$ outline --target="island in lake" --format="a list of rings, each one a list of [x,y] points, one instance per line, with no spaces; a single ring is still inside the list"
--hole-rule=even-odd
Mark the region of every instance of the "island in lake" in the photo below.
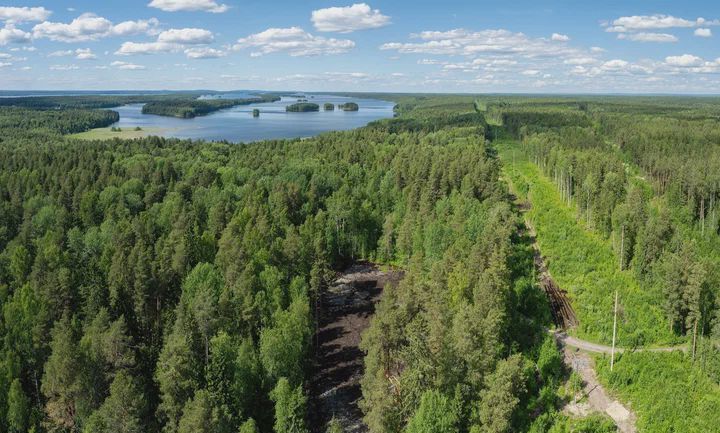
[[[325,103],[324,106],[324,111],[334,111],[335,109],[335,105],[332,103]]]
[[[344,111],[358,111],[359,107],[357,103],[353,102],[346,102],[348,103],[338,105],[338,108]]]
[[[263,95],[258,97],[239,99],[197,99],[185,97],[180,97],[173,99],[168,99],[149,102],[144,105],[142,109],[142,114],[150,114],[188,119],[209,114],[224,109],[231,108],[235,106],[278,101],[280,97],[273,95]]]
[[[319,104],[302,102],[301,103],[297,103],[289,105],[285,108],[287,112],[319,112]]]

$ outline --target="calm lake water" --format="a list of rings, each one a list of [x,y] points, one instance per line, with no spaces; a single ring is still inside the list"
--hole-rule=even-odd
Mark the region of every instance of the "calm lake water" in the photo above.
[[[133,128],[137,126],[151,130],[153,134],[186,139],[200,139],[216,141],[245,142],[262,140],[313,136],[326,131],[354,129],[363,126],[372,121],[393,116],[394,103],[380,100],[351,98],[335,96],[313,95],[313,97],[307,96],[308,101],[320,105],[322,111],[305,113],[289,113],[284,110],[286,106],[297,102],[298,97],[283,97],[281,101],[234,107],[191,119],[183,119],[153,115],[141,114],[142,103],[112,108],[120,114],[120,121],[113,125],[122,128]],[[322,107],[324,103],[342,104],[351,101],[359,104],[359,112],[345,112],[341,110],[323,112]],[[247,97],[243,94],[225,94],[226,98]],[[253,109],[260,109],[260,117],[253,118],[252,113]]]

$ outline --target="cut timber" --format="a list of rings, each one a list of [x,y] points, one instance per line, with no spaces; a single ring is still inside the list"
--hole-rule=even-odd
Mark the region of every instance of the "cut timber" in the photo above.
[[[553,279],[549,272],[536,240],[536,233],[530,222],[526,219],[525,224],[533,241],[534,259],[535,268],[538,274],[538,283],[545,293],[548,299],[555,324],[560,329],[568,329],[577,326],[579,322],[567,296],[567,292],[561,289]],[[529,204],[520,210],[526,211],[530,208]]]

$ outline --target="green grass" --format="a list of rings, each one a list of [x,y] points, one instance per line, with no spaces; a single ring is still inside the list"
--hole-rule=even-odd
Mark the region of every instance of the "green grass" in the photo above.
[[[106,127],[102,128],[96,128],[80,133],[68,135],[69,138],[85,140],[103,140],[115,138],[124,139],[128,139],[141,138],[154,135],[161,136],[165,134],[168,130],[161,128],[143,128],[139,131],[134,130],[136,127],[126,127],[119,131],[112,131],[110,127]]]
[[[504,166],[504,174],[512,184],[519,199],[529,199],[533,206],[526,216],[537,231],[537,242],[547,262],[550,273],[562,289],[567,291],[580,323],[573,332],[580,338],[606,344],[612,343],[613,305],[615,289],[619,292],[618,345],[626,347],[645,345],[661,345],[678,343],[677,338],[669,330],[661,308],[662,304],[662,294],[640,287],[632,271],[618,271],[618,259],[609,241],[583,227],[576,219],[576,211],[561,200],[560,196],[551,180],[544,176],[538,167],[527,159],[516,142],[506,141],[496,145]]]
[[[623,354],[616,361],[613,371],[610,372],[608,357],[597,357],[596,364],[601,382],[615,391],[621,398],[632,402],[632,407],[638,415],[638,430],[644,433],[664,433],[668,432],[687,433],[699,433],[720,432],[720,387],[693,363],[689,355],[677,351],[670,353],[658,353],[640,352]]]

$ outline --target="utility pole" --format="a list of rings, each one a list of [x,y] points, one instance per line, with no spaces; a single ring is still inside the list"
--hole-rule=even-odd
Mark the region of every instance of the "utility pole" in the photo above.
[[[615,349],[617,329],[617,319],[618,297],[618,293],[616,289],[615,293],[614,316],[613,331],[613,335],[611,355],[611,372],[613,369],[614,365]]]
[[[624,236],[625,226],[623,223],[621,234],[620,258],[620,268],[621,272],[623,270],[624,262]]]
[[[698,318],[696,318],[694,326],[693,334],[693,338],[692,357],[693,361],[695,360],[696,352],[697,331],[698,323]]]

